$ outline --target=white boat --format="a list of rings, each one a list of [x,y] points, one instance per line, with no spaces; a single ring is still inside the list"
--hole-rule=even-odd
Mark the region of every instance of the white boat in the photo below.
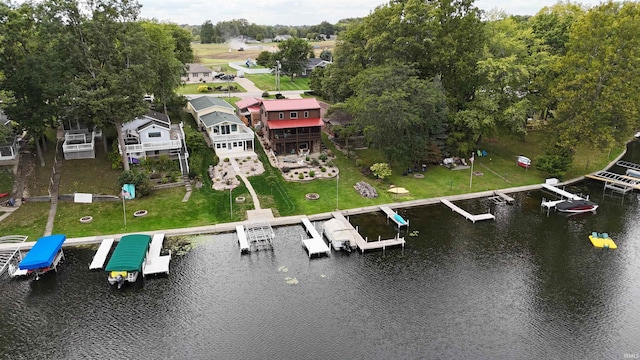
[[[330,219],[324,223],[323,228],[324,234],[335,251],[336,250],[345,250],[349,252],[357,247],[353,227],[350,226],[337,219]]]
[[[518,156],[517,161],[517,165],[525,168],[529,168],[531,165],[531,161],[528,157],[522,156]]]

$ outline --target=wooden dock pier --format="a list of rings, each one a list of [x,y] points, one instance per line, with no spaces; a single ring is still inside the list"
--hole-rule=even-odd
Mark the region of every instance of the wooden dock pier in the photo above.
[[[241,254],[250,252],[250,248],[245,231],[244,226],[242,225],[237,225],[236,227],[236,231],[241,252]]]
[[[381,240],[379,237],[377,241],[369,241],[363,238],[359,233],[347,219],[343,216],[341,212],[337,211],[332,213],[333,217],[337,219],[347,225],[352,229],[353,233],[357,246],[363,254],[365,250],[373,250],[380,249],[384,250],[388,247],[401,245],[403,249],[406,242],[404,238],[398,235],[392,239]]]
[[[380,208],[386,215],[388,220],[389,219],[390,219],[397,224],[398,229],[402,227],[403,226],[409,226],[409,222],[408,219],[406,220],[396,212],[391,209],[391,208],[387,206],[381,205]]]
[[[103,267],[109,252],[113,244],[114,240],[113,238],[106,238],[108,239],[103,239],[99,247],[94,256],[92,261],[89,266],[89,270],[103,269]]]
[[[442,203],[452,209],[452,211],[456,212],[474,223],[477,221],[488,220],[494,220],[495,218],[494,214],[489,213],[473,215],[454,204],[448,200],[444,199],[440,199]]]
[[[166,234],[154,234],[146,257],[145,263],[143,267],[143,276],[160,273],[164,273],[169,274],[169,263],[171,258],[171,254],[163,256],[160,255],[165,235]]]

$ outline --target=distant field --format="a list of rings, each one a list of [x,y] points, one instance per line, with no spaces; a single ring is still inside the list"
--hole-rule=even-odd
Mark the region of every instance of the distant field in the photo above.
[[[263,51],[270,51],[274,52],[278,50],[278,43],[254,44],[248,44],[243,47],[244,51],[238,51],[237,46],[232,46],[229,44],[209,44],[191,43],[196,58],[196,62],[208,66],[217,71],[216,67],[220,67],[219,71],[227,71],[226,65],[230,62],[244,62],[249,58],[254,59]],[[323,41],[321,42],[313,42],[309,43],[314,47],[314,52],[318,58],[322,50],[327,49],[332,51],[335,47],[335,41]]]
[[[267,74],[248,74],[244,76],[250,80],[260,89],[266,91],[275,91],[275,75]],[[309,90],[309,78],[294,78],[292,82],[291,77],[285,76],[281,76],[280,81],[280,91],[295,90]]]

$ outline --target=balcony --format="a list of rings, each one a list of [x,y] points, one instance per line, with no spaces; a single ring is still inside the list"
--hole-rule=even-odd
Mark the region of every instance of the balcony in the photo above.
[[[141,153],[151,151],[178,149],[182,147],[182,140],[172,140],[168,141],[156,142],[151,142],[140,144],[125,145],[127,154],[134,153]]]

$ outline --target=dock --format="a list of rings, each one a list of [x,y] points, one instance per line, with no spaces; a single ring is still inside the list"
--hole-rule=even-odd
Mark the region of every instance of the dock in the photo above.
[[[162,234],[154,234],[146,257],[145,264],[143,268],[143,276],[160,273],[164,273],[169,274],[169,263],[171,258],[171,254],[163,256],[160,255],[165,235],[163,232]]]
[[[311,235],[311,239],[303,239],[302,242],[303,246],[307,249],[309,257],[310,259],[312,255],[318,255],[324,253],[330,256],[330,249],[325,242],[322,237],[315,228],[308,218],[302,218],[301,220],[306,229],[307,232]]]
[[[576,194],[571,193],[559,188],[549,184],[543,182],[542,187],[547,190],[555,193],[559,195],[564,198],[571,200],[587,200]]]
[[[474,223],[477,221],[488,220],[494,220],[495,218],[494,214],[489,213],[474,215],[466,211],[449,201],[445,199],[441,199],[441,202],[445,205],[449,207],[452,211],[456,212]]]
[[[359,233],[356,228],[354,228],[348,220],[343,216],[341,212],[337,211],[332,213],[333,217],[341,221],[352,229],[357,246],[363,254],[365,250],[375,250],[380,249],[384,250],[388,247],[395,246],[401,246],[404,248],[406,242],[404,238],[398,235],[392,239],[381,240],[379,237],[377,241],[369,241],[363,238]]]
[[[640,179],[627,176],[607,171],[601,171],[591,174],[585,175],[585,177],[605,182],[605,183],[618,185],[620,187],[624,188],[628,187],[633,189],[640,190]]]
[[[241,254],[250,252],[250,248],[245,231],[243,225],[239,225],[237,226],[236,227],[236,231],[241,252]]]
[[[23,276],[27,274],[27,270],[19,270],[17,265],[22,259],[20,249],[20,245],[25,242],[28,237],[19,235],[0,236],[0,244],[6,244],[11,247],[0,250],[0,274],[1,276],[8,268],[10,277]],[[15,244],[15,246],[11,246],[11,244]]]
[[[263,221],[256,221],[246,225],[244,230],[246,235],[249,246],[255,248],[256,250],[265,249],[272,249],[273,247],[272,242],[275,237],[275,234],[269,222]]]
[[[616,162],[616,165],[629,169],[633,170],[640,171],[640,164],[632,163],[633,162],[623,161],[622,160]]]
[[[400,228],[403,226],[409,226],[409,221],[404,219],[404,218],[387,206],[381,205],[380,208],[387,216],[387,219],[390,219],[395,222],[398,228]]]
[[[494,194],[500,198],[505,202],[509,204],[513,204],[515,201],[513,198],[501,192],[497,191],[495,191]]]
[[[94,256],[92,261],[89,266],[89,270],[102,269],[103,267],[109,252],[113,244],[114,240],[113,238],[107,238],[102,241],[99,247]]]

